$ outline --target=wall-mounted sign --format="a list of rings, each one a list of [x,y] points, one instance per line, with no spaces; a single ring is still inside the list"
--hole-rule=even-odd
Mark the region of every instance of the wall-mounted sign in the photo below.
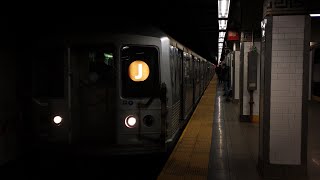
[[[144,81],[149,77],[149,73],[150,73],[149,67],[145,62],[140,60],[135,60],[137,61],[134,61],[129,65],[128,72],[130,79],[136,82],[139,82]]]
[[[237,32],[233,31],[228,31],[228,33],[227,40],[232,41],[236,41],[240,39],[239,36],[239,34]]]

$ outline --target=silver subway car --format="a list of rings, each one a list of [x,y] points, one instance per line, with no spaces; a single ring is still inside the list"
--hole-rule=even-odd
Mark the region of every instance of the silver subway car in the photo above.
[[[180,131],[184,128],[193,111],[214,73],[214,65],[161,31],[152,28],[142,31],[117,34],[101,33],[64,35],[55,39],[47,39],[45,45],[41,42],[32,49],[37,52],[33,58],[33,66],[35,70],[33,74],[33,114],[32,118],[36,137],[44,141],[52,143],[64,143],[82,151],[121,152],[127,153],[136,152],[163,152],[167,150],[168,145],[177,139]],[[46,70],[47,76],[36,74]],[[55,95],[58,91],[60,95]]]

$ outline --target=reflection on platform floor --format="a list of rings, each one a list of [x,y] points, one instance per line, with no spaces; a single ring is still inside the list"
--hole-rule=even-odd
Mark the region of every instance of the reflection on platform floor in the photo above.
[[[258,124],[242,122],[239,121],[239,104],[235,104],[226,100],[224,96],[223,88],[221,84],[218,85],[215,103],[215,113],[213,127],[213,131],[211,153],[209,168],[209,175],[208,179],[213,180],[259,180],[261,179],[256,169],[256,166],[258,154],[258,142],[259,128]]]

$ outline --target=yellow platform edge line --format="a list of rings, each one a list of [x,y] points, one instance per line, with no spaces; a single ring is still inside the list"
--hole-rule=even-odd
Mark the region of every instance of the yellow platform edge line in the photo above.
[[[212,103],[213,107],[212,111],[213,111],[215,110],[214,105],[215,107],[214,99],[216,95],[216,91],[217,79],[215,75],[210,82],[205,90],[203,95],[199,101],[199,103],[191,116],[189,121],[185,127],[177,143],[167,161],[157,179],[160,180],[165,180],[173,178],[174,179],[183,179],[186,177],[188,177],[188,174],[181,174],[183,175],[177,174],[171,174],[165,173],[168,166],[168,164],[172,163],[172,159],[174,159],[175,153],[177,151],[178,147],[177,145],[181,142],[184,136],[190,125],[190,123],[193,118],[193,117],[204,97],[212,96],[213,97],[212,101],[214,102]],[[205,154],[208,155],[208,160],[210,156],[211,138],[210,139],[209,144],[210,142],[209,151]],[[211,133],[210,136],[211,137],[212,131],[212,127],[211,126],[211,131],[208,133]],[[211,91],[209,95],[205,95],[209,92],[207,91]],[[208,163],[206,163],[207,165],[205,168],[209,167],[208,166]],[[193,176],[191,173],[189,176]],[[207,173],[206,176],[202,176],[205,177],[207,177]],[[213,88],[213,90],[211,89],[209,88]],[[212,115],[214,115],[214,111],[213,113]]]
[[[199,105],[201,101],[204,96],[204,94],[208,91],[210,84],[216,82],[216,78],[215,77],[217,76],[214,76],[214,77],[210,82],[207,88],[204,92],[203,95],[199,101]],[[187,123],[187,124],[178,141],[177,144],[180,142],[184,135],[189,125],[189,123]],[[192,115],[190,118],[190,120],[191,120],[196,111],[198,107],[199,106],[197,106]],[[215,94],[216,93],[216,89],[214,89]],[[176,148],[177,147],[173,148],[176,149]]]

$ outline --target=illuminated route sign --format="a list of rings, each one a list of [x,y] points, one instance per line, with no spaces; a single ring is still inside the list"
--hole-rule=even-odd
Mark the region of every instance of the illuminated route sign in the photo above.
[[[145,81],[149,76],[149,67],[145,62],[140,60],[135,60],[137,61],[134,61],[129,65],[128,72],[130,79],[136,82],[138,82]]]

